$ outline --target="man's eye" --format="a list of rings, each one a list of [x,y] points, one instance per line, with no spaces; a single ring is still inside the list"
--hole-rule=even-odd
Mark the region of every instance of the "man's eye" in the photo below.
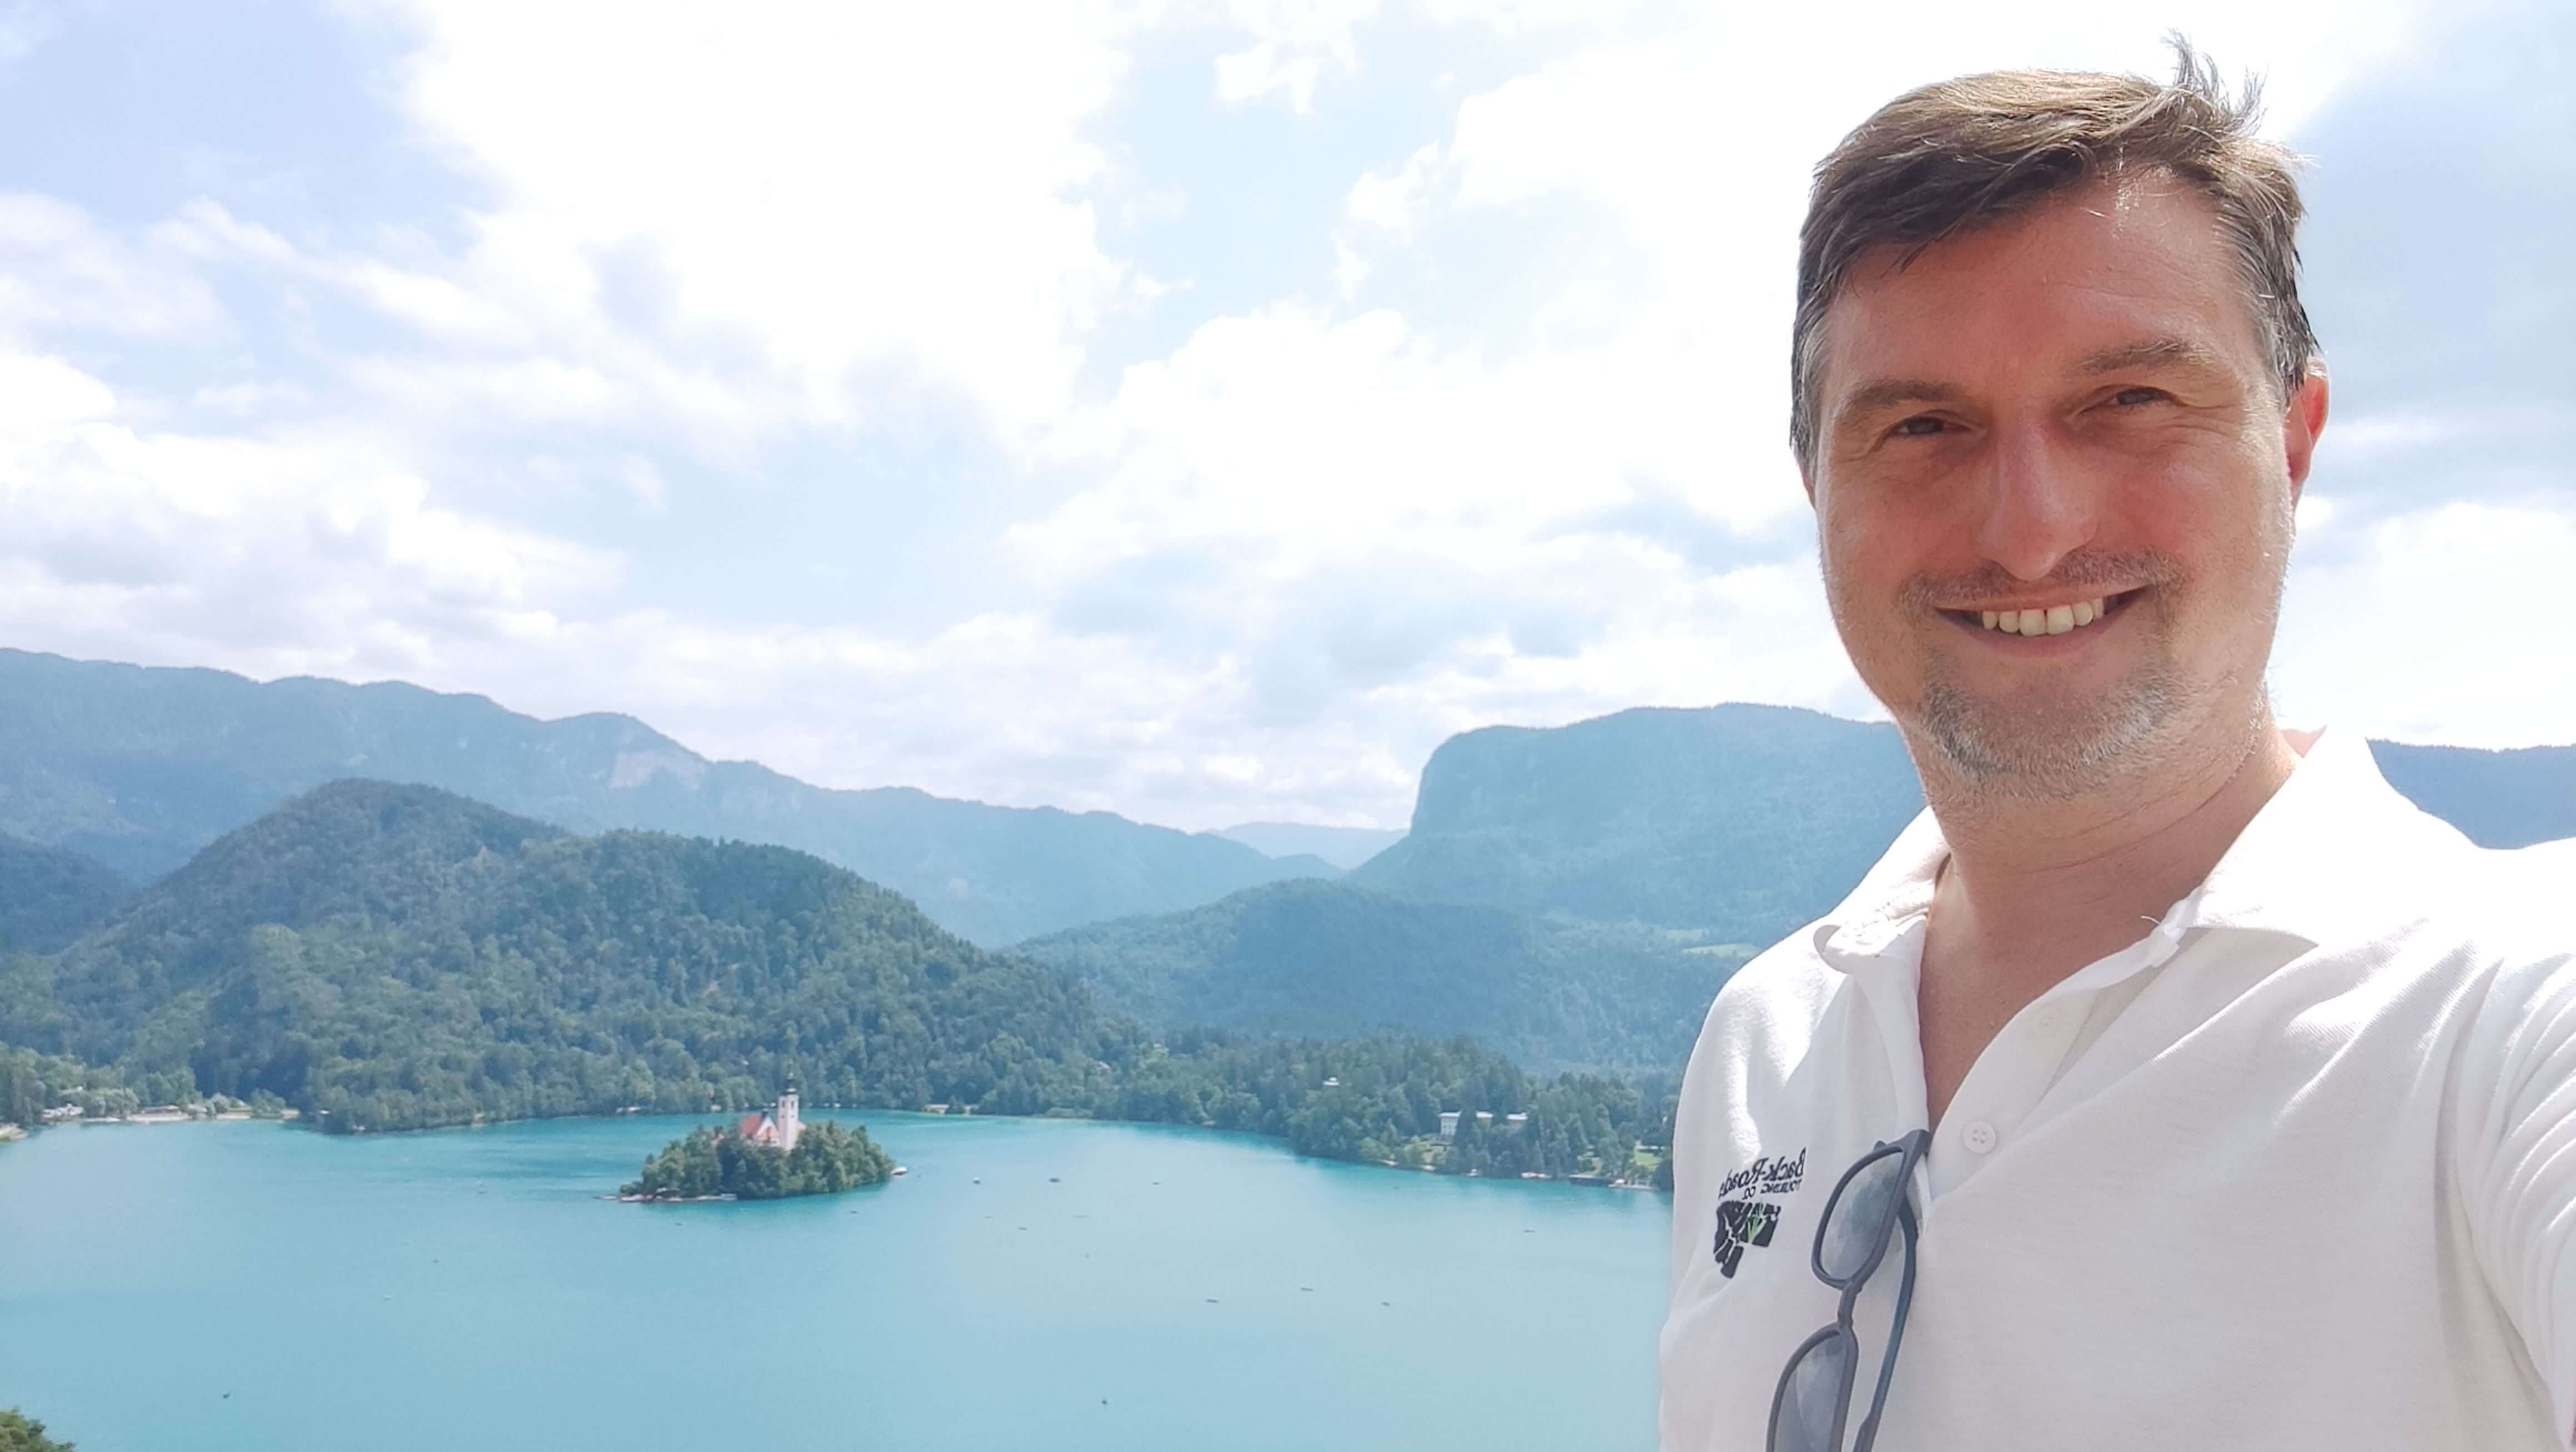
[[[2167,396],[2160,390],[2144,386],[2122,389],[2113,396],[2111,401],[2115,406],[2132,407],[2160,401]]]
[[[1917,416],[1898,423],[1891,432],[1898,436],[1924,437],[1938,434],[1945,427],[1940,419],[1928,416]]]

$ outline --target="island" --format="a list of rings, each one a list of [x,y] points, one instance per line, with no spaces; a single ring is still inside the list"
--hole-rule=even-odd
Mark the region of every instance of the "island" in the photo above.
[[[768,1113],[747,1116],[732,1128],[700,1127],[646,1160],[639,1178],[621,1187],[618,1198],[632,1202],[672,1202],[723,1199],[752,1200],[838,1193],[884,1182],[899,1171],[862,1128],[849,1128],[827,1121],[802,1125],[792,1086]]]

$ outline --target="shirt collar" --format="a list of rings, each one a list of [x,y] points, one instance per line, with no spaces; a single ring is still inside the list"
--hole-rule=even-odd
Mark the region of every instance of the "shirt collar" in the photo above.
[[[2386,783],[2359,732],[2328,729],[2311,744],[2288,780],[2252,819],[2201,885],[2172,907],[2143,939],[2147,960],[2162,961],[2192,928],[2280,932],[2312,945],[2350,935],[2361,921],[2383,918],[2409,895],[2403,891],[2428,856],[2469,845],[2455,829],[2415,807]],[[1812,942],[1823,962],[1846,973],[1883,958],[1906,943],[1929,909],[1937,874],[1949,854],[1937,821],[1928,808],[1912,821],[1848,896],[1814,926]]]
[[[2420,809],[2386,783],[2362,734],[2341,729],[2322,732],[2291,777],[2240,834],[2195,895],[2199,926],[2283,933],[2313,945],[2354,937],[2366,924],[2382,922],[2422,901],[2437,863],[2473,845],[2454,827]]]

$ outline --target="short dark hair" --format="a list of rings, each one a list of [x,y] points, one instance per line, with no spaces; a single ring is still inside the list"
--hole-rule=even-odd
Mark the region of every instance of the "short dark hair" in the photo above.
[[[1801,234],[1791,368],[1791,441],[1802,468],[1813,468],[1820,405],[1816,353],[1827,311],[1864,255],[1883,247],[1901,247],[1900,267],[1937,242],[2023,210],[2041,200],[2124,170],[2155,169],[2179,178],[2211,201],[2239,259],[2250,312],[2284,402],[2301,385],[2319,350],[2298,294],[2297,228],[2303,213],[2292,153],[2253,134],[2260,115],[2260,85],[2251,79],[2232,97],[2214,65],[2176,35],[2177,72],[2170,84],[2135,76],[2026,70],[1985,73],[1925,86],[1889,102],[1854,130],[1818,166]]]

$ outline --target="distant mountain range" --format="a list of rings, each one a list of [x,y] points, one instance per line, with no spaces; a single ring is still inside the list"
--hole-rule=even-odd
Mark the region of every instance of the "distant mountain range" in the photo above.
[[[709,762],[636,721],[606,714],[540,722],[472,696],[304,679],[262,684],[214,671],[145,669],[0,650],[0,831],[28,840],[0,851],[0,947],[54,945],[121,898],[122,883],[163,874],[207,843],[317,784],[360,775],[435,786],[579,833],[629,827],[798,847],[912,899],[934,922],[986,947],[1014,943],[1085,978],[1112,1003],[1153,1020],[1313,1032],[1470,1025],[1535,1062],[1603,1064],[1654,1057],[1672,984],[1712,986],[1721,963],[1677,959],[1688,944],[1766,944],[1836,902],[1921,804],[1915,776],[1894,728],[1768,705],[1634,710],[1558,728],[1489,727],[1447,740],[1427,763],[1407,834],[1254,822],[1219,835],[1181,833],[1108,815],[994,807],[895,788],[825,791],[752,764]],[[2391,783],[2486,845],[2505,846],[2576,836],[2576,746],[2492,751],[2372,743]],[[1271,885],[1336,875],[1332,859],[1356,863],[1341,891]],[[7,895],[11,881],[56,883],[35,895]],[[1454,1015],[1425,1010],[1497,993]]]
[[[1223,829],[1217,835],[1248,845],[1274,858],[1289,859],[1308,855],[1343,870],[1355,868],[1403,838],[1401,830],[1332,827],[1280,822],[1254,822]]]
[[[1409,901],[1329,881],[1269,884],[1184,913],[1091,925],[1023,943],[1015,951],[1080,977],[1108,1007],[1151,1023],[1200,1025],[1318,1037],[1349,1037],[1384,1029],[1431,1035],[1466,1033],[1532,1069],[1672,1070],[1681,1063],[1719,985],[1751,949],[1697,944],[1690,936],[1635,927],[1552,919],[1490,906]]]
[[[575,831],[641,828],[798,847],[910,897],[941,926],[989,946],[1100,919],[1194,907],[1251,885],[1336,871],[1320,859],[1277,860],[1239,842],[1137,823],[1111,814],[997,807],[895,787],[849,791],[820,789],[752,763],[708,761],[629,717],[599,714],[542,722],[476,696],[442,694],[395,682],[360,686],[306,677],[263,684],[220,671],[134,667],[0,649],[0,832],[84,854],[139,882],[171,871],[216,838],[308,789],[339,778],[364,777],[431,785]]]

